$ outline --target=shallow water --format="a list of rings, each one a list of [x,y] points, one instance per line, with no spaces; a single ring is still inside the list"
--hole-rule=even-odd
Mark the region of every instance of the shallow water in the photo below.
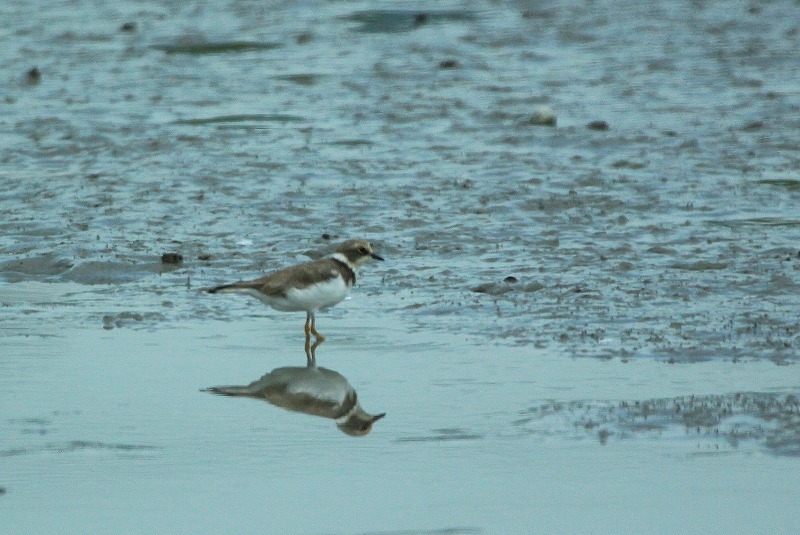
[[[743,524],[754,531],[781,531],[799,520],[794,503],[796,457],[775,455],[763,434],[734,444],[726,438],[675,425],[671,430],[621,433],[619,423],[609,421],[590,431],[580,421],[582,400],[635,399],[746,390],[781,391],[793,387],[783,368],[764,362],[737,364],[712,362],[666,366],[651,363],[571,359],[538,350],[467,344],[459,336],[431,333],[408,333],[367,318],[366,299],[344,317],[325,322],[331,339],[317,350],[318,360],[348,378],[366,411],[388,413],[366,438],[354,439],[337,431],[332,421],[284,411],[260,401],[217,397],[199,390],[212,384],[245,384],[277,366],[302,364],[301,350],[290,351],[299,336],[291,316],[244,318],[235,325],[223,322],[197,322],[151,331],[127,329],[72,331],[56,337],[8,337],[8,347],[26,360],[1,376],[7,414],[15,415],[3,424],[4,522],[28,532],[88,532],[113,526],[123,532],[242,531],[321,533],[523,533],[534,527],[547,531],[658,531],[737,532]],[[544,400],[559,400],[568,410],[541,421],[530,418]],[[598,429],[610,431],[602,441]]]
[[[791,532],[800,519],[789,501],[800,488],[793,474],[800,450],[797,293],[800,264],[797,7],[794,3],[697,2],[642,6],[634,2],[396,3],[384,11],[367,2],[217,2],[201,5],[178,3],[13,3],[0,6],[0,30],[10,44],[0,52],[6,82],[0,117],[0,390],[0,530],[14,532],[253,532],[258,527],[274,533]],[[220,384],[246,384],[277,367],[303,365],[301,315],[278,313],[242,298],[204,295],[200,289],[304,260],[349,236],[367,236],[388,261],[364,268],[351,299],[320,315],[317,325],[329,339],[318,350],[319,363],[346,376],[367,412],[388,414],[366,438],[339,434],[333,421],[280,410],[263,402],[213,397],[199,389]],[[557,127],[534,126],[530,119],[541,105],[555,110]],[[164,252],[183,255],[179,265],[161,263]],[[591,121],[607,121],[609,129],[586,128]]]

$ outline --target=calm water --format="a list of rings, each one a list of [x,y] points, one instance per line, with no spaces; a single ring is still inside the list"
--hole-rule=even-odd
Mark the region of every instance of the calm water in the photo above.
[[[0,5],[0,64],[5,75],[0,110],[0,522],[2,533],[312,533],[316,534],[531,533],[792,533],[800,522],[796,506],[800,429],[797,293],[800,288],[800,65],[797,3],[697,2],[642,6],[635,2],[394,3],[384,11],[367,2],[217,2],[211,3],[13,2]],[[366,266],[350,299],[318,317],[318,327],[329,339],[317,351],[318,364],[344,375],[368,413],[387,413],[363,439],[346,436],[330,420],[286,411],[257,400],[216,397],[199,389],[222,384],[246,384],[281,366],[303,366],[302,314],[280,314],[241,297],[204,295],[199,289],[308,259],[339,239],[367,236],[388,262]],[[542,105],[556,112],[557,127],[537,126],[530,119]],[[180,253],[182,265],[161,264],[162,253]],[[591,121],[606,121],[608,129],[586,127]]]

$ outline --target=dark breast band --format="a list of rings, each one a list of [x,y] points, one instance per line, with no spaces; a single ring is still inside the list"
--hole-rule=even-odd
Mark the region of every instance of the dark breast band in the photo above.
[[[354,270],[348,265],[344,262],[336,258],[331,258],[341,273],[343,278],[345,282],[348,286],[353,286],[356,281],[356,274]]]

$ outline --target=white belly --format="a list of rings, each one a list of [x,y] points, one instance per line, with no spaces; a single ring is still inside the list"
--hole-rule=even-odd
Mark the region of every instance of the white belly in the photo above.
[[[344,280],[340,277],[336,277],[328,281],[313,285],[303,289],[293,288],[287,292],[287,297],[280,299],[272,299],[268,304],[274,308],[281,311],[314,311],[335,305],[345,299],[349,293],[350,287],[345,284]]]

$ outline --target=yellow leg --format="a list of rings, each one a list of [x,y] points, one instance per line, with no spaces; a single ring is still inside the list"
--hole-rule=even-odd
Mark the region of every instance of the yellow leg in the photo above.
[[[310,320],[311,322],[311,316],[308,312],[306,321],[304,326],[305,340],[305,351],[310,361],[310,345],[311,325]]]
[[[322,335],[317,332],[314,326],[314,314],[309,312],[307,315],[307,319],[304,327],[305,335],[305,351],[307,358],[307,366],[316,366],[316,360],[315,353],[316,349],[325,339]],[[311,345],[311,334],[314,334],[315,338],[315,342]]]
[[[315,328],[315,316],[313,312],[309,312],[307,318],[307,326],[310,318],[310,324],[308,332],[314,335],[319,342],[320,343],[325,341],[325,337],[318,332]]]

